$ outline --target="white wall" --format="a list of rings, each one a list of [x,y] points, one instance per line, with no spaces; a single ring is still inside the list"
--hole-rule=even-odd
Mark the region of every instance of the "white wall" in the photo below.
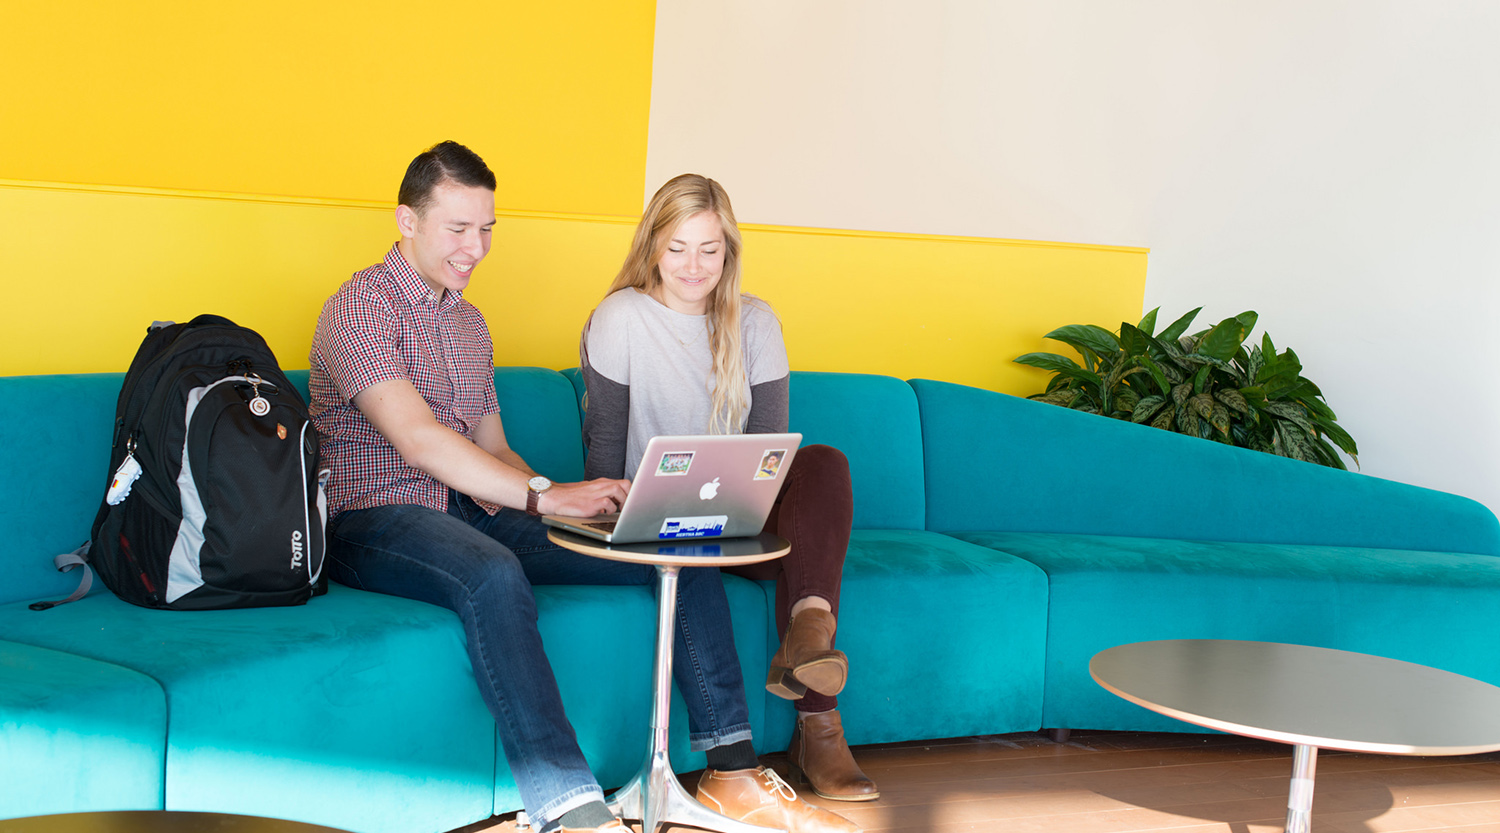
[[[1500,387],[1491,383],[1491,339],[1500,293],[1500,3],[1450,0],[1241,0],[1207,3],[1190,0],[723,0],[658,0],[647,190],[679,172],[695,170],[724,181],[744,222],[1148,246],[1152,251],[1145,302],[1172,317],[1201,304],[1204,323],[1254,308],[1280,347],[1292,346],[1360,446],[1365,473],[1466,494],[1500,510]],[[849,274],[850,291],[867,291]]]

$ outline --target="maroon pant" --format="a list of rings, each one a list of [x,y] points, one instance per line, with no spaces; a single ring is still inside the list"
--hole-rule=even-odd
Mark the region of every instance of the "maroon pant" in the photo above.
[[[776,620],[779,635],[784,639],[792,605],[803,597],[818,596],[827,600],[837,618],[841,577],[852,525],[853,500],[848,460],[840,450],[826,445],[811,445],[798,450],[764,529],[788,539],[792,548],[787,556],[767,562],[728,568],[724,571],[756,580],[776,580]],[[795,704],[798,711],[817,712],[836,708],[837,699],[811,690]]]

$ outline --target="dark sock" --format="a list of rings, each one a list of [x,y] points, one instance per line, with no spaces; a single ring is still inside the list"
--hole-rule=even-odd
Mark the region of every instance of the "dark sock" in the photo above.
[[[572,828],[595,828],[608,822],[615,817],[605,804],[601,801],[594,801],[565,812],[562,816],[542,828],[542,833],[548,833],[564,826]]]
[[[746,740],[711,748],[706,752],[707,768],[720,771],[730,771],[756,768],[760,765],[751,741]]]

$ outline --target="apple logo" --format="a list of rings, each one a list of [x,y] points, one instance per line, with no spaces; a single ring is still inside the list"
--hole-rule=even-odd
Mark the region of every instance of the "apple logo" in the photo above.
[[[701,500],[710,500],[715,498],[719,487],[719,478],[716,477],[713,481],[703,484],[700,490],[699,495]]]

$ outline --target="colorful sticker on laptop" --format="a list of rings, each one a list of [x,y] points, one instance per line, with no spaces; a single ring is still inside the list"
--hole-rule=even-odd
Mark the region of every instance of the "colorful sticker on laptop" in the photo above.
[[[725,514],[715,516],[703,516],[668,518],[664,521],[658,536],[661,539],[712,537],[722,534],[728,519]]]
[[[688,451],[686,452],[667,452],[662,455],[655,472],[656,476],[682,476],[687,474],[691,465],[695,452]]]
[[[764,452],[753,480],[763,480],[774,479],[778,476],[781,464],[786,455],[786,449],[772,449]]]

